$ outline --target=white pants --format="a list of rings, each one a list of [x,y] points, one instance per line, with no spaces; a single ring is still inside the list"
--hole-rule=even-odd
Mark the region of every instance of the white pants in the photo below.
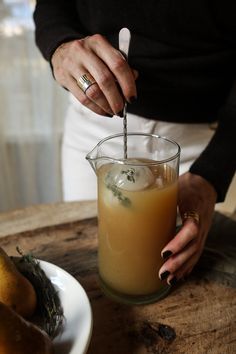
[[[63,188],[63,198],[65,201],[86,200],[97,199],[97,187],[96,176],[89,163],[85,158],[86,154],[91,151],[100,140],[110,135],[123,132],[123,122],[122,118],[114,116],[113,118],[99,116],[80,104],[71,94],[70,96],[70,103],[66,117],[62,148],[62,166]],[[132,114],[128,114],[127,118],[128,132],[137,132],[157,134],[174,140],[181,146],[180,170],[180,174],[186,172],[194,161],[206,146],[214,133],[209,124],[184,124],[170,123],[142,118]]]

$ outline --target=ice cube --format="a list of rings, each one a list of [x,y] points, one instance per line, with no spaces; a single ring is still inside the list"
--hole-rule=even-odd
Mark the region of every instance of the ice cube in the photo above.
[[[155,178],[150,168],[146,166],[124,165],[114,164],[109,171],[109,179],[110,183],[114,185],[123,190],[130,191],[138,191],[143,190],[154,184]]]

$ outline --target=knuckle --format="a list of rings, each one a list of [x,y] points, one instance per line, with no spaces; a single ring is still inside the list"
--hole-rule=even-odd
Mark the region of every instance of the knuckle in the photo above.
[[[77,50],[83,49],[85,46],[85,41],[82,39],[77,40],[73,41],[71,48]]]
[[[89,105],[90,101],[90,99],[85,95],[84,95],[80,97],[79,100],[80,101],[82,105],[87,106]]]
[[[86,94],[91,100],[95,101],[99,99],[100,97],[101,99],[102,94],[101,89],[100,91],[99,87],[95,84],[88,88],[88,89],[86,93]]]
[[[109,88],[112,84],[113,77],[111,73],[108,70],[107,72],[103,72],[100,76],[98,82],[99,86],[103,88]]]
[[[100,42],[104,40],[104,37],[100,34],[94,34],[94,35],[90,37],[93,41],[98,42]]]
[[[90,46],[96,48],[96,47],[101,45],[101,42],[102,44],[105,40],[105,36],[104,38],[101,34],[94,34],[94,35],[87,37],[87,40]]]
[[[124,67],[126,66],[126,62],[124,58],[119,56],[114,60],[113,61],[111,67],[112,65],[112,71],[117,72],[123,71]]]

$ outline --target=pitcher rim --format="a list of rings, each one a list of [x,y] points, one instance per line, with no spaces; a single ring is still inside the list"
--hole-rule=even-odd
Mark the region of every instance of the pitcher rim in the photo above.
[[[133,132],[129,132],[126,136],[144,136],[158,138],[165,140],[171,143],[176,146],[177,150],[176,154],[168,158],[162,160],[156,161],[146,161],[142,163],[139,161],[138,163],[136,162],[123,159],[119,159],[111,157],[106,156],[92,157],[90,156],[93,152],[96,149],[108,140],[119,137],[124,136],[124,134],[123,133],[119,133],[108,136],[99,141],[95,147],[86,155],[86,159],[92,161],[97,161],[102,159],[106,159],[110,161],[114,161],[119,164],[131,165],[135,166],[146,165],[153,165],[162,164],[173,160],[179,157],[180,155],[181,149],[179,144],[175,141],[167,137],[156,134],[148,133]]]

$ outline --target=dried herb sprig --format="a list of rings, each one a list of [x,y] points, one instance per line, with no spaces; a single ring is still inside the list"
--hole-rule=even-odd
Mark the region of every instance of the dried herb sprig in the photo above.
[[[122,170],[121,173],[126,175],[128,181],[135,183],[135,169],[131,167],[132,168],[130,168],[126,170]]]
[[[115,183],[112,183],[112,178],[110,172],[108,172],[105,178],[105,184],[108,190],[109,189],[113,193],[114,197],[115,197],[119,200],[122,205],[126,207],[130,207],[131,206],[131,202],[129,198],[123,195],[121,191]]]
[[[18,269],[32,284],[36,292],[37,296],[38,306],[37,310],[40,316],[40,321],[39,325],[52,339],[61,332],[64,318],[63,311],[58,294],[56,290],[50,280],[40,266],[39,262],[32,254],[28,254],[24,255],[21,250],[17,246],[17,250],[21,257],[19,258],[13,258],[14,263]]]
[[[106,186],[109,190],[111,190],[114,196],[118,198],[118,199],[121,203],[122,205],[126,207],[130,207],[131,206],[131,202],[129,198],[124,196],[117,186],[115,184],[111,184],[107,183]]]

